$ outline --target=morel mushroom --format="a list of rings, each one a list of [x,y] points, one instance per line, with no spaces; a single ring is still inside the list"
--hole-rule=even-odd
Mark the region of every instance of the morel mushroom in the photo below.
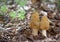
[[[42,34],[46,37],[47,37],[46,32],[46,30],[48,30],[50,26],[49,23],[48,19],[46,15],[45,15],[43,16],[42,17],[40,23],[40,29],[42,29]]]
[[[37,36],[38,34],[39,27],[39,23],[40,19],[39,21],[39,16],[38,12],[33,12],[31,18],[31,20],[29,26],[32,30],[32,34],[33,36]]]

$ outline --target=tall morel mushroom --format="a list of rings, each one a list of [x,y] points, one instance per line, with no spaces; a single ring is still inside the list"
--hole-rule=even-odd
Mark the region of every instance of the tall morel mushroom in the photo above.
[[[47,16],[45,15],[43,16],[42,17],[40,23],[40,29],[42,30],[42,34],[46,37],[47,37],[46,30],[48,30],[50,26],[49,24],[50,24]]]
[[[39,27],[39,23],[40,19],[39,21],[39,16],[38,12],[33,12],[31,18],[31,20],[29,26],[32,30],[32,34],[33,36],[37,36],[38,34]]]

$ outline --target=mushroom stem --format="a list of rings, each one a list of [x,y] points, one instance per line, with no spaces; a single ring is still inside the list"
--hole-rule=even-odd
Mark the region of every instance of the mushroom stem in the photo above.
[[[33,36],[37,36],[38,34],[38,29],[33,28],[32,30],[32,34]]]
[[[42,33],[46,38],[47,36],[46,30],[42,30]]]

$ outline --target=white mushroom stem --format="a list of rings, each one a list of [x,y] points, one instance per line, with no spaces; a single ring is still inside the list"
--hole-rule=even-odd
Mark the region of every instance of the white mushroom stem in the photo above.
[[[42,33],[46,38],[47,36],[46,30],[42,30]]]
[[[32,35],[37,36],[38,34],[38,29],[33,28],[32,31]]]

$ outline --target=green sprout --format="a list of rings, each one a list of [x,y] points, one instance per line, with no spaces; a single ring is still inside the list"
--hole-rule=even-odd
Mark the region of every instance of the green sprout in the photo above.
[[[24,6],[27,4],[27,0],[21,0],[19,3],[19,5],[23,7]]]
[[[19,10],[21,11],[17,14],[19,14],[19,17],[22,21],[25,17],[25,11],[23,10]]]
[[[7,12],[7,8],[6,5],[1,6],[1,9],[0,10],[5,13]]]
[[[15,0],[15,2],[19,4],[21,6],[25,6],[27,2],[27,0]]]
[[[24,15],[19,15],[19,17],[22,21],[25,17]]]
[[[15,11],[11,11],[9,14],[10,17],[14,19],[16,18],[16,12]]]

